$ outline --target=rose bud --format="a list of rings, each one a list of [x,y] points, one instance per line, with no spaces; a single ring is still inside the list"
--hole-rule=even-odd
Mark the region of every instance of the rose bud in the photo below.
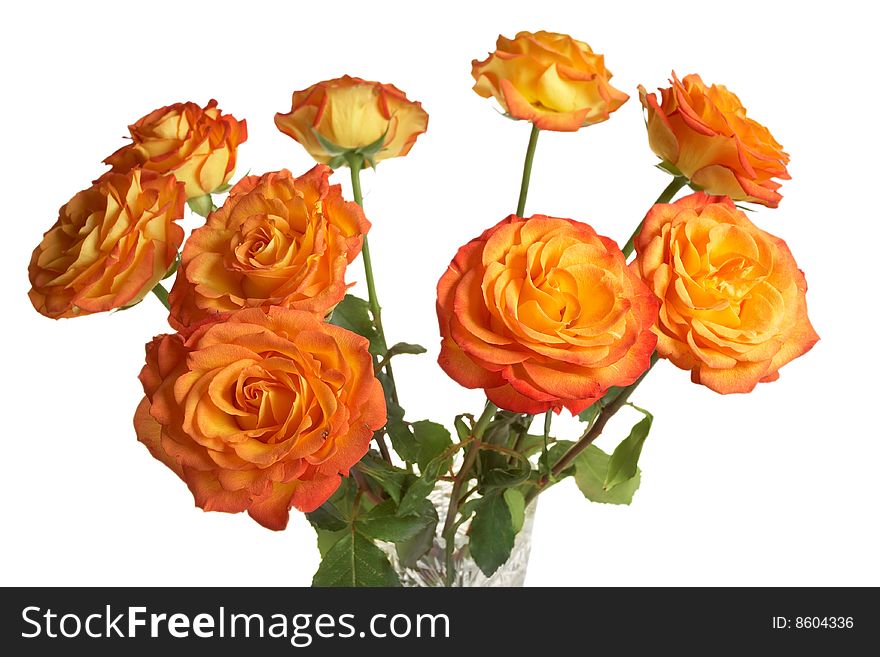
[[[513,40],[499,35],[495,51],[484,61],[473,60],[472,74],[476,82],[474,89],[482,98],[494,97],[511,118],[531,121],[539,130],[576,131],[582,127],[604,121],[628,99],[628,95],[610,85],[611,73],[605,66],[603,55],[595,54],[588,44],[562,34],[541,31],[536,33],[520,32]]]
[[[357,153],[371,166],[388,158],[407,155],[418,137],[427,130],[428,116],[419,102],[408,100],[404,92],[389,84],[381,84],[347,76],[339,78],[318,83],[304,90],[293,92],[291,112],[275,114],[275,123],[278,129],[301,144],[316,161],[337,168],[345,163],[346,154]]]
[[[124,174],[107,174],[88,189],[78,193],[60,209],[58,221],[45,235],[33,254],[29,269],[31,286],[29,297],[36,310],[49,318],[72,317],[126,307],[139,302],[164,276],[174,261],[185,232],[176,222],[182,218],[185,199],[182,185],[171,176],[136,169]]]
[[[689,75],[680,81],[673,72],[672,87],[660,89],[661,101],[639,86],[640,99],[646,111],[649,143],[655,154],[663,160],[661,166],[676,175],[683,175],[695,186],[709,194],[730,196],[733,200],[753,202],[776,208],[782,197],[777,191],[782,185],[773,178],[790,179],[786,167],[790,158],[765,127],[748,117],[738,97],[721,85],[706,86],[698,75]]]
[[[211,100],[204,109],[192,102],[179,103],[158,109],[148,114],[129,127],[132,142],[109,156],[105,161],[116,172],[125,172],[137,166],[161,173],[170,173],[185,184],[186,199],[194,199],[217,191],[229,181],[235,169],[238,145],[247,139],[246,122],[221,113],[215,100]]]

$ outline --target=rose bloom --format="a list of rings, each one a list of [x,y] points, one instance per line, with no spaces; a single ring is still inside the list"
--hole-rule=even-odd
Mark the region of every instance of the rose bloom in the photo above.
[[[542,130],[575,131],[584,126],[604,121],[628,99],[628,95],[610,85],[611,73],[604,65],[604,56],[593,53],[589,45],[562,34],[541,31],[536,33],[519,32],[514,40],[499,36],[495,51],[484,61],[473,60],[472,74],[476,82],[474,89],[482,98],[494,97],[511,117],[529,121]]]
[[[370,159],[374,164],[385,159],[407,155],[418,137],[427,130],[428,116],[419,102],[407,100],[406,94],[392,85],[368,81],[347,76],[318,83],[304,90],[293,92],[291,112],[275,114],[275,123],[278,129],[301,144],[316,161],[327,164],[334,160],[342,151],[351,151],[371,146],[376,150]]]
[[[238,145],[247,140],[246,120],[239,121],[229,115],[223,115],[217,107],[217,101],[211,100],[204,109],[192,102],[179,103],[155,110],[128,127],[133,141],[109,156],[105,161],[116,172],[125,172],[136,166],[162,173],[171,173],[184,184],[187,199],[213,193],[227,183],[235,169]]]
[[[34,251],[29,266],[30,300],[37,311],[50,318],[73,317],[130,306],[138,302],[160,281],[174,261],[184,235],[183,230],[176,222],[183,217],[185,199],[182,185],[172,177],[137,169],[125,174],[108,174],[87,189],[78,193],[59,210],[59,218]]]
[[[383,390],[374,375],[367,340],[344,329],[321,322],[310,313],[274,307],[239,311],[223,321],[205,323],[185,338],[179,334],[158,336],[147,347],[147,359],[140,376],[146,395],[136,410],[134,422],[138,437],[148,450],[186,482],[198,506],[207,511],[246,512],[261,525],[276,530],[286,527],[291,506],[307,513],[317,508],[337,489],[341,478],[365,455],[374,431],[386,422]]]
[[[779,368],[806,352],[819,340],[807,316],[805,279],[784,241],[757,228],[728,198],[712,197],[698,192],[669,205],[659,203],[650,210],[635,243],[637,258],[632,265],[662,301],[656,329],[659,338],[656,351],[682,369],[691,370],[693,380],[721,393],[749,392],[760,382],[777,380]]]
[[[572,220],[536,215],[527,220],[512,215],[462,247],[439,282],[437,307],[442,343],[439,365],[456,381],[467,388],[484,388],[489,399],[503,409],[533,414],[565,407],[576,414],[600,398],[610,387],[630,385],[648,368],[657,338],[651,331],[660,303],[640,279],[627,268],[623,254],[612,240],[597,235],[590,226]]]
[[[178,329],[218,315],[250,307],[280,306],[312,312],[322,317],[344,297],[347,286],[344,279],[347,266],[360,253],[363,237],[371,227],[359,205],[344,200],[339,185],[329,185],[330,167],[319,165],[297,179],[288,170],[247,177],[232,188],[224,205],[209,216],[204,226],[195,230],[185,244],[177,277],[169,296],[171,325]]]
[[[777,191],[782,185],[773,179],[790,179],[786,166],[790,158],[765,127],[748,117],[738,97],[721,85],[706,86],[698,75],[687,75],[681,82],[673,72],[672,87],[660,90],[661,100],[639,87],[641,101],[647,113],[647,124],[650,147],[667,166],[679,171],[695,185],[710,194],[730,196],[734,200],[753,202],[776,208],[782,197]]]

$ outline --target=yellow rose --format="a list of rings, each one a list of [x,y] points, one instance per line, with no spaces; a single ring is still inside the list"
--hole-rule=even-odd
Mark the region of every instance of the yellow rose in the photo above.
[[[107,173],[88,189],[78,193],[60,209],[58,221],[45,235],[33,254],[29,269],[32,287],[29,297],[36,310],[49,318],[72,317],[120,308],[140,301],[161,279],[174,261],[184,236],[183,229],[176,222],[183,217],[184,198],[182,185],[171,176],[136,169],[126,174]]]
[[[635,244],[638,256],[631,266],[662,301],[656,326],[658,354],[692,373],[692,380],[721,393],[748,393],[760,382],[776,381],[781,367],[810,350],[819,339],[807,315],[805,278],[784,241],[756,227],[728,197],[711,197],[700,191],[670,204],[657,204],[649,211]]]
[[[708,194],[730,196],[733,200],[753,202],[776,208],[782,197],[778,191],[781,185],[776,179],[786,180],[790,178],[786,168],[790,158],[767,128],[748,117],[738,97],[722,85],[707,86],[698,75],[687,75],[681,80],[673,73],[670,87],[660,89],[660,100],[640,86],[639,91],[642,104],[645,109],[649,143],[652,149],[664,162],[664,168],[679,172]]]
[[[116,172],[124,172],[136,167],[172,174],[185,185],[186,198],[191,199],[215,192],[229,181],[235,169],[238,145],[247,139],[246,122],[221,113],[215,100],[211,100],[204,109],[192,102],[179,103],[153,111],[128,127],[133,141],[104,160]]]
[[[541,31],[536,33],[521,32],[512,40],[499,35],[495,50],[485,61],[473,61],[472,75],[476,81],[474,89],[482,98],[494,97],[512,118],[531,121],[538,129],[558,131],[575,131],[584,126],[604,121],[628,99],[628,95],[609,85],[612,73],[605,67],[603,55],[595,54],[589,45],[562,34]]]
[[[385,159],[407,155],[417,138],[427,130],[428,116],[419,102],[409,101],[404,93],[392,85],[367,81],[347,75],[337,79],[321,82],[293,94],[291,111],[285,114],[277,113],[274,120],[278,129],[300,143],[316,161],[336,167],[344,163],[344,152],[359,151],[369,163],[374,164]]]
[[[342,328],[324,323],[310,313],[277,307],[240,310],[221,321],[204,323],[190,333],[158,336],[146,348],[146,364],[140,374],[145,394],[133,418],[138,437],[152,455],[179,475],[192,491],[197,505],[207,511],[235,513],[245,511],[260,524],[275,531],[286,528],[291,507],[310,513],[329,498],[352,468],[366,453],[374,431],[386,423],[386,406],[381,385],[375,377],[367,340]]]
[[[234,186],[222,207],[210,214],[204,226],[193,231],[184,247],[179,271],[169,296],[171,325],[178,329],[192,326],[208,318],[249,307],[279,306],[312,312],[322,317],[344,297],[347,286],[344,279],[347,265],[360,253],[363,238],[370,226],[359,205],[342,199],[341,186],[329,184],[330,168],[316,164],[308,173],[295,178],[288,170],[247,177]]]
[[[603,396],[611,386],[629,386],[647,369],[658,338],[651,332],[660,302],[628,265],[614,241],[596,234],[589,225],[569,219],[535,215],[527,219],[512,215],[462,247],[438,283],[437,311],[442,339],[439,363],[449,376],[466,388],[484,388],[488,398],[501,408],[514,412],[535,414],[566,407],[575,415]]]

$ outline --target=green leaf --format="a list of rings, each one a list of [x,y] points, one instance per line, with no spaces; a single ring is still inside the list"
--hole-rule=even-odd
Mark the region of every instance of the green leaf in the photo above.
[[[479,446],[481,450],[493,451],[502,456],[501,466],[496,466],[486,470],[480,479],[481,491],[494,487],[503,488],[515,486],[528,479],[532,471],[532,465],[523,455],[510,449],[495,445],[484,443]],[[514,457],[514,462],[510,465],[507,460]]]
[[[328,549],[313,578],[312,585],[318,587],[377,587],[400,586],[399,578],[382,550],[369,539],[357,531],[349,531],[332,546]]]
[[[384,370],[380,369],[375,374],[376,378],[380,381],[386,401],[387,407],[387,415],[389,419],[402,420],[405,414],[404,410],[398,403],[394,401],[394,391],[395,387],[393,381]]]
[[[541,455],[539,459],[539,470],[544,473],[549,473],[552,468],[574,443],[571,441],[561,440],[550,445],[546,453]],[[567,468],[565,471],[559,474],[558,479],[565,477],[573,473],[572,468]]]
[[[465,422],[463,418],[468,417],[470,420],[472,428],[474,422],[474,418],[469,414],[463,414],[455,417],[454,426],[457,435],[460,441],[466,440],[472,434],[472,429]]]
[[[385,347],[375,327],[370,311],[368,302],[353,295],[346,295],[333,311],[329,323],[349,330],[368,339],[370,343],[370,353],[374,355],[384,355]]]
[[[404,460],[411,463],[417,462],[419,458],[420,447],[409,423],[395,417],[389,415],[386,426],[386,431],[390,439],[395,452]]]
[[[450,433],[443,425],[427,420],[413,422],[411,426],[418,449],[415,461],[416,461],[421,471],[425,470],[429,462],[438,456],[452,444]]]
[[[418,514],[418,511],[424,511],[424,504],[420,504],[415,514],[402,516],[396,514],[397,504],[392,500],[386,500],[372,509],[358,520],[355,526],[366,535],[375,539],[393,542],[401,542],[411,539],[427,526],[430,521],[430,516]],[[430,505],[429,501],[425,499],[421,501]]]
[[[594,445],[590,445],[574,459],[575,472],[574,476],[576,484],[584,495],[593,502],[613,504],[630,504],[633,496],[640,483],[640,471],[637,471],[634,477],[616,486],[610,490],[605,490],[604,485],[608,472],[610,456]]]
[[[352,477],[343,477],[335,493],[316,510],[305,515],[315,529],[323,529],[333,531],[350,524],[353,517],[354,502],[357,492],[357,485]]]
[[[404,470],[387,463],[375,451],[370,450],[356,466],[368,479],[374,482],[383,489],[396,504],[400,502],[401,497],[408,473]]]
[[[343,536],[347,534],[350,530],[346,528],[341,530],[331,531],[316,529],[317,540],[317,544],[322,560],[330,549],[330,548],[338,542]]]
[[[433,489],[439,474],[439,473],[430,472],[426,469],[425,473],[414,481],[407,490],[402,499],[397,512],[404,515],[414,513],[418,506],[430,493]]]
[[[523,456],[527,458],[537,453],[542,451],[544,443],[544,438],[542,435],[530,434],[524,434],[519,442],[519,451]],[[550,438],[551,443],[556,441]]]
[[[611,455],[603,488],[609,491],[636,476],[638,469],[638,461],[645,441],[650,431],[653,420],[652,414],[641,408],[634,406],[632,407],[644,414],[644,418],[637,423],[631,430],[629,436],[620,443]]]
[[[680,177],[683,176],[682,172],[676,167],[672,164],[664,160],[664,161],[656,165],[657,168],[666,172],[676,177]]]
[[[514,544],[515,534],[509,507],[500,491],[495,490],[483,497],[475,512],[469,531],[469,551],[475,562],[487,577],[492,575],[509,557]]]
[[[459,507],[459,518],[456,522],[456,526],[457,526],[463,523],[475,512],[477,508],[482,502],[482,498],[478,497],[472,497]]]
[[[384,133],[370,144],[357,148],[356,152],[364,156],[365,161],[366,159],[375,169],[374,157],[381,151],[385,145],[385,140],[390,126],[390,122]]]
[[[210,194],[205,194],[205,195],[192,198],[186,201],[188,205],[193,212],[203,217],[206,217],[215,209],[212,198]]]
[[[401,342],[394,345],[388,349],[386,359],[401,354],[414,354],[412,355],[426,353],[427,349],[421,345]]]
[[[328,163],[328,165],[334,170],[346,165],[347,163],[346,157],[343,155],[337,155],[332,157]]]
[[[616,400],[618,396],[626,390],[626,387],[618,386],[611,386],[606,392],[604,396],[599,400],[603,408],[609,406],[612,402]]]
[[[598,400],[578,414],[578,419],[582,422],[589,424],[593,423],[602,409],[602,405],[601,400]]]
[[[396,546],[398,557],[403,565],[411,568],[415,567],[418,560],[428,552],[434,544],[434,540],[439,519],[437,511],[433,504],[428,499],[423,499],[416,513],[428,521],[424,528],[408,540],[396,542]]]
[[[335,156],[343,155],[351,149],[339,146],[324,137],[314,128],[312,128],[313,134],[320,145],[329,155],[337,155]]]
[[[508,457],[497,451],[486,449],[481,449],[478,457],[479,461],[480,472],[485,473],[496,472],[502,480],[506,475],[500,474],[507,471],[510,466],[508,464]],[[485,477],[480,477],[480,484],[486,484]],[[494,482],[495,476],[493,474],[492,481]],[[481,447],[487,444],[484,442]]]
[[[405,410],[394,401],[393,388],[393,383],[388,375],[380,369],[376,374],[383,387],[386,401],[387,417],[385,429],[395,451],[402,459],[410,463],[417,462],[419,447],[409,423],[403,421]]]
[[[338,531],[344,529],[348,526],[348,522],[329,500],[314,511],[306,514],[307,519],[316,530],[331,531]]]
[[[506,469],[494,468],[485,473],[481,481],[481,490],[492,488],[506,488],[518,485],[529,478],[532,469],[518,462]]]
[[[331,168],[337,168],[345,164],[350,164],[349,159],[355,156],[359,156],[371,166],[375,167],[375,157],[384,147],[388,129],[372,143],[356,148],[342,147],[332,142],[320,134],[314,127],[312,131],[316,139],[321,146],[332,158],[330,164]]]
[[[510,512],[512,526],[515,534],[521,530],[524,523],[525,513],[525,499],[524,495],[520,490],[513,488],[509,488],[504,491],[504,499]]]
[[[424,469],[419,477],[412,482],[403,497],[398,508],[398,515],[405,515],[416,512],[421,502],[433,489],[438,478],[449,469],[452,457],[456,451],[465,445],[469,444],[469,440],[453,444],[429,462]]]

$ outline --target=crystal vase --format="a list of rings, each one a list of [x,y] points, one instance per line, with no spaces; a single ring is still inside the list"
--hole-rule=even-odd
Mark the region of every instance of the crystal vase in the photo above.
[[[453,555],[455,574],[452,587],[520,587],[524,584],[530,551],[536,504],[532,503],[526,510],[522,528],[517,535],[509,559],[489,577],[483,574],[468,552],[467,533],[471,519],[462,523],[455,535],[455,547]],[[399,577],[401,584],[408,587],[446,587],[445,540],[440,536],[450,500],[451,484],[439,481],[429,498],[436,508],[440,519],[432,546],[416,563],[414,567],[408,567],[401,563],[394,545],[389,543],[380,545],[388,556]]]

